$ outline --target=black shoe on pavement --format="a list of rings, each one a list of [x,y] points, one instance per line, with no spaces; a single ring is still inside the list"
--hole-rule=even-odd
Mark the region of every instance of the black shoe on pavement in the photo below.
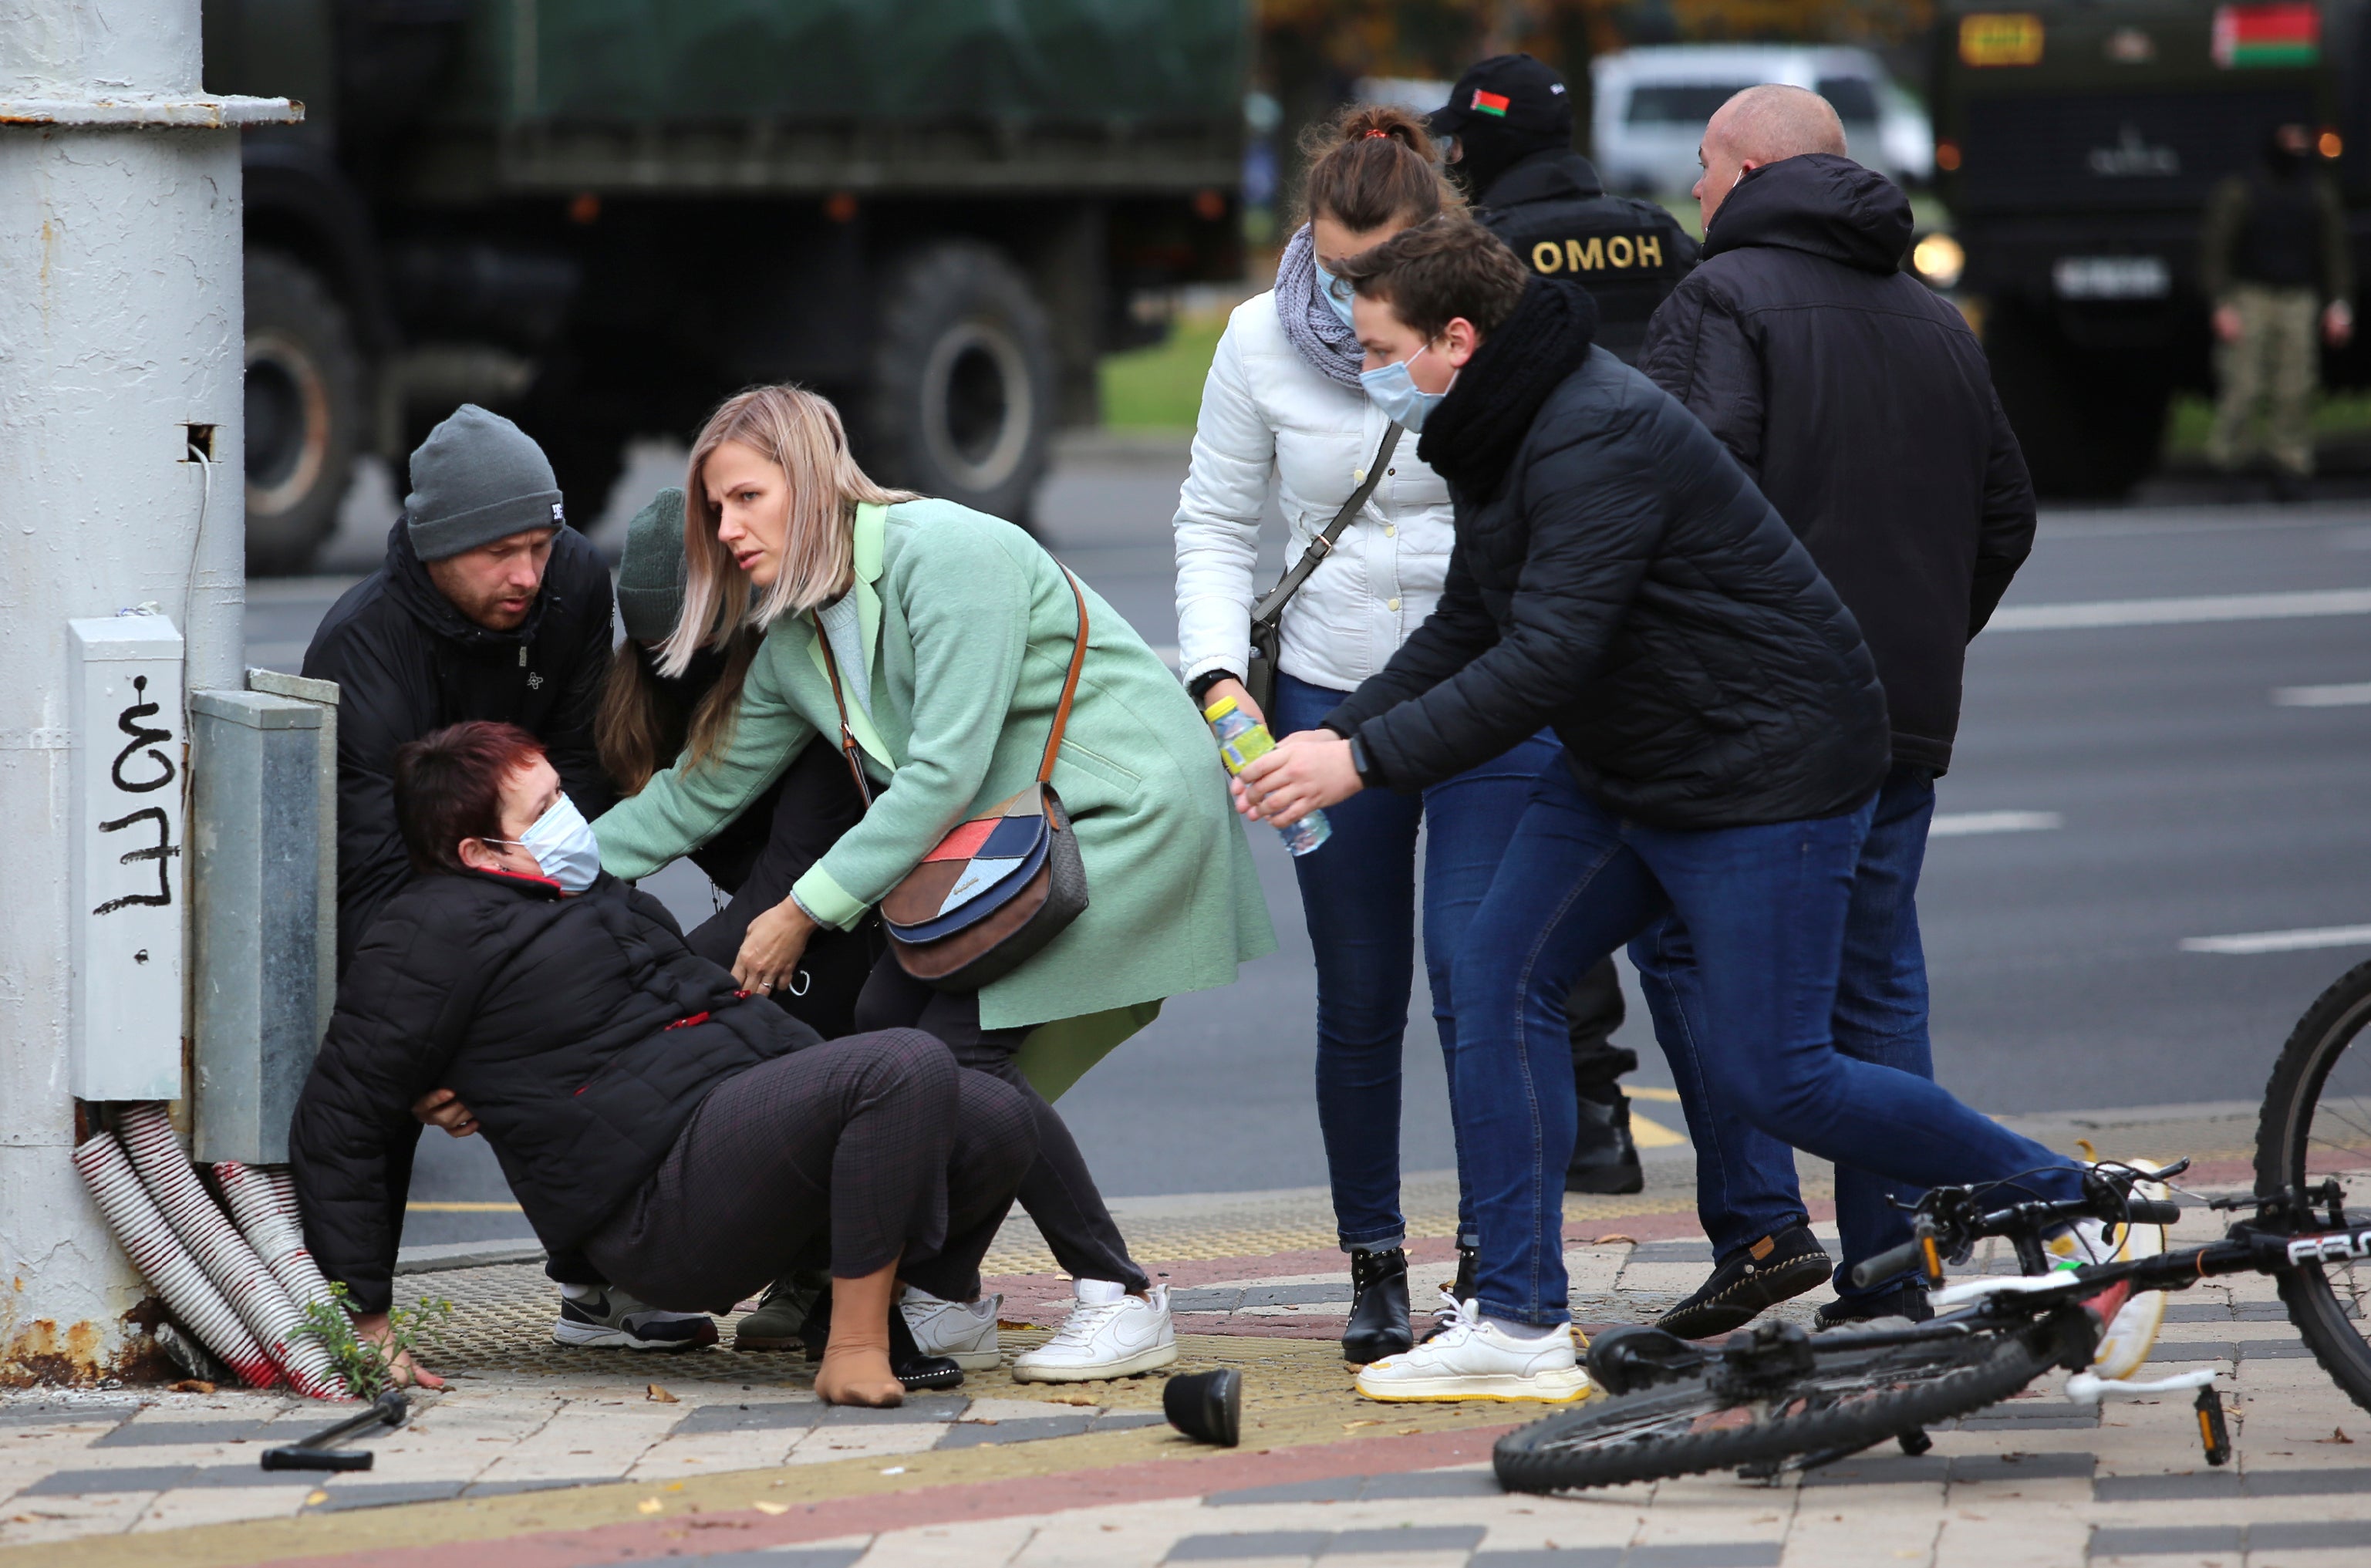
[[[1631,1130],[1629,1099],[1615,1090],[1610,1101],[1581,1096],[1578,1101],[1579,1116],[1576,1138],[1564,1185],[1567,1192],[1600,1194],[1630,1194],[1643,1191],[1643,1172]]]
[[[1798,1225],[1733,1252],[1718,1262],[1710,1278],[1697,1291],[1658,1319],[1654,1326],[1685,1339],[1701,1340],[1729,1333],[1746,1324],[1771,1307],[1812,1289],[1830,1277],[1833,1261],[1806,1226]]]
[[[1930,1320],[1934,1314],[1926,1285],[1914,1280],[1876,1295],[1841,1297],[1819,1307],[1814,1316],[1815,1328],[1822,1331],[1866,1322],[1881,1318],[1902,1318],[1915,1322]]]
[[[887,1315],[891,1369],[908,1392],[952,1389],[962,1385],[965,1377],[961,1366],[951,1357],[922,1355],[901,1309],[893,1301]]]
[[[1385,1251],[1358,1251],[1350,1254],[1354,1297],[1340,1343],[1345,1362],[1359,1366],[1413,1348],[1414,1338],[1411,1327],[1406,1260],[1404,1249],[1394,1248]]]
[[[1452,1307],[1474,1298],[1476,1291],[1476,1274],[1478,1263],[1478,1248],[1461,1244],[1458,1248],[1458,1266],[1454,1279],[1446,1293]],[[1434,1321],[1420,1337],[1421,1342],[1428,1342],[1445,1331],[1452,1323],[1452,1314],[1447,1309],[1436,1309],[1433,1313]]]

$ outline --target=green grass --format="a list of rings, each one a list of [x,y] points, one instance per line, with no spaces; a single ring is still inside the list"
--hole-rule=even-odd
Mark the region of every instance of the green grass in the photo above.
[[[1197,422],[1202,389],[1218,342],[1226,324],[1226,313],[1211,312],[1179,317],[1165,341],[1149,348],[1105,357],[1100,369],[1105,426],[1115,429],[1191,429]]]
[[[2371,436],[2371,391],[2344,391],[2319,395],[2312,420],[2315,432],[2319,438]],[[2215,409],[2212,399],[2196,394],[2177,397],[2168,424],[2166,449],[2169,457],[2203,457]]]

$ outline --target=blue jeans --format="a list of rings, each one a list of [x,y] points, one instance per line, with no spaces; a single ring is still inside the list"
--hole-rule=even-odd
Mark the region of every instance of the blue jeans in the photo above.
[[[2024,1185],[2045,1199],[2078,1197],[2081,1175],[2069,1161],[1966,1108],[1928,1078],[1849,1057],[1833,1047],[1831,1022],[1856,868],[1876,800],[1838,816],[1712,831],[1659,828],[1615,817],[1583,794],[1562,757],[1541,774],[1498,874],[1469,924],[1452,972],[1461,1023],[1451,1066],[1463,1164],[1482,1237],[1477,1293],[1486,1314],[1542,1326],[1567,1320],[1560,1198],[1577,1117],[1562,999],[1579,973],[1667,914],[1680,917],[1694,940],[1706,1025],[1695,1044],[1705,1072],[1765,1136],[1910,1188],[2034,1175]]]
[[[1317,970],[1316,1098],[1341,1245],[1347,1250],[1382,1250],[1402,1245],[1405,1226],[1399,1201],[1403,1047],[1414,969],[1415,865],[1418,825],[1426,827],[1423,940],[1436,1024],[1445,1053],[1455,1040],[1448,973],[1466,925],[1495,874],[1537,773],[1559,750],[1544,733],[1415,796],[1369,790],[1326,810],[1332,835],[1322,847],[1294,861]],[[1270,728],[1278,736],[1313,728],[1347,695],[1278,673]],[[1461,1235],[1472,1235],[1472,1216],[1461,1195]]]
[[[1914,898],[1935,802],[1933,774],[1918,767],[1896,766],[1880,790],[1855,870],[1831,1029],[1835,1048],[1850,1057],[1932,1079],[1928,991]],[[1659,1038],[1671,1066],[1696,1156],[1698,1215],[1718,1256],[1726,1256],[1806,1218],[1790,1148],[1759,1131],[1706,1073],[1700,1043],[1708,1033],[1702,981],[1687,929],[1677,917],[1657,921],[1630,946]],[[1909,1217],[1888,1199],[1914,1202],[1919,1192],[1857,1167],[1837,1168],[1836,1207],[1842,1243],[1835,1289],[1851,1296],[1849,1270],[1856,1262],[1910,1239]]]

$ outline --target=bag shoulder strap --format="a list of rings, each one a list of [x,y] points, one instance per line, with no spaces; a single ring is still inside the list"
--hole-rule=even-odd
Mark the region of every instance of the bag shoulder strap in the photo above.
[[[1081,675],[1089,637],[1089,617],[1081,588],[1067,567],[1058,567],[1071,590],[1079,615],[1074,648],[1037,777],[1038,783],[1049,784]],[[868,807],[872,800],[871,787],[860,762],[860,749],[850,728],[841,680],[829,640],[817,621],[815,629],[839,714],[841,749],[856,783],[860,798]]]
[[[1037,777],[1039,784],[1050,783],[1057,757],[1069,721],[1075,693],[1081,679],[1089,639],[1088,613],[1081,586],[1067,567],[1059,567],[1073,594],[1078,611],[1078,624],[1074,649]]]
[[[1313,538],[1304,554],[1279,580],[1277,585],[1253,607],[1252,617],[1255,625],[1278,617],[1285,606],[1337,544],[1338,539],[1377,488],[1404,430],[1397,422],[1391,422],[1387,427],[1364,478],[1322,533]]]
[[[850,727],[839,674],[829,639],[816,616],[812,623],[832,690],[839,717],[841,750],[851,773],[862,804],[868,808],[872,802],[872,790],[860,759],[860,748]]]

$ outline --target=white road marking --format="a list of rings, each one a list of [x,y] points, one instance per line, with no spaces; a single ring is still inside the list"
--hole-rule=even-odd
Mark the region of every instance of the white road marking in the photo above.
[[[2182,951],[2233,955],[2250,955],[2304,951],[2356,945],[2371,945],[2371,925],[2350,926],[2185,939],[2178,944]]]
[[[2271,700],[2277,706],[2298,708],[2319,708],[2371,705],[2371,683],[2308,686],[2273,688]]]
[[[2006,631],[2089,628],[2192,624],[2371,614],[2371,589],[2356,588],[2168,598],[2099,601],[2004,607],[1995,612],[1986,629]]]
[[[1932,818],[1928,833],[1931,837],[2054,830],[2064,825],[2061,813],[2032,811],[1995,811],[1957,813],[1938,813]]]

